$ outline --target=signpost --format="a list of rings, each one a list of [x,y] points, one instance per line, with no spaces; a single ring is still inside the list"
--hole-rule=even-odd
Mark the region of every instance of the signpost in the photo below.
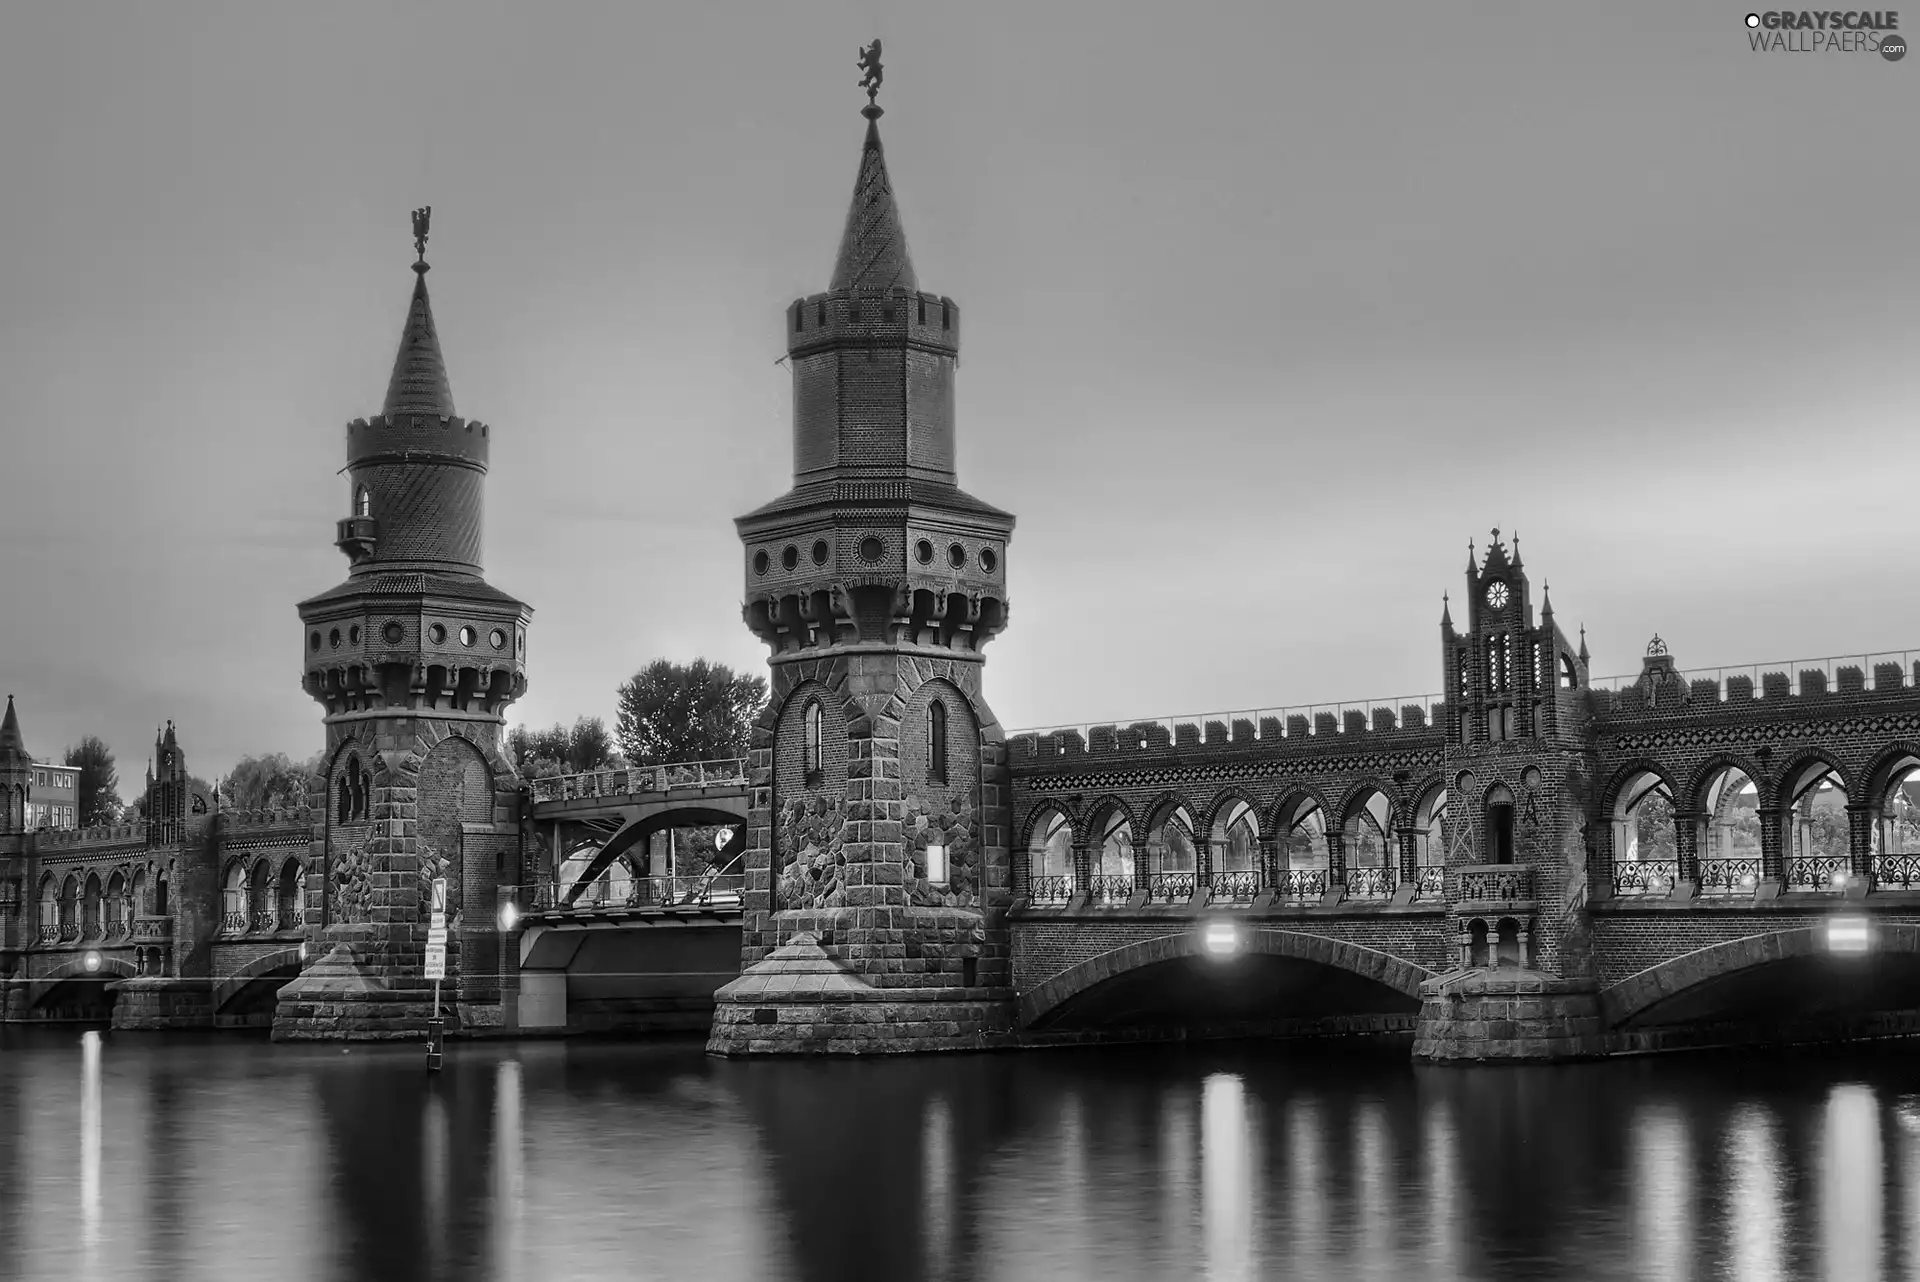
[[[441,981],[445,978],[447,933],[446,918],[446,882],[444,878],[435,878],[431,884],[429,933],[425,957],[424,976],[433,981],[433,998],[428,1028],[427,1067],[429,1071],[438,1071],[441,1067],[444,1024],[439,1011]]]

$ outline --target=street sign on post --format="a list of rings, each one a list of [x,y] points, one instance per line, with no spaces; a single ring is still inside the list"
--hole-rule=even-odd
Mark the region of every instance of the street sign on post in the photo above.
[[[441,1066],[444,1025],[439,1009],[441,981],[445,978],[447,931],[446,925],[447,885],[445,878],[435,878],[431,883],[429,910],[430,914],[429,935],[424,961],[424,977],[433,980],[433,996],[428,1028],[427,1067],[429,1071],[438,1071]]]
[[[445,916],[447,901],[447,884],[445,878],[435,878],[431,884],[430,913],[435,916]]]
[[[445,978],[446,962],[446,949],[444,943],[429,943],[426,952],[424,977],[435,981],[436,987],[434,1016],[438,1017],[438,983]]]

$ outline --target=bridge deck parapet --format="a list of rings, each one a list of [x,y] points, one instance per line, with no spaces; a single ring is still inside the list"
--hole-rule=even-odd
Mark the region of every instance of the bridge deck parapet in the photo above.
[[[748,787],[745,758],[649,765],[571,774],[534,780],[529,787],[536,809],[551,809],[555,803],[717,791],[738,792]]]
[[[1920,702],[1920,651],[1897,651],[1694,670],[1646,671],[1636,675],[1594,678],[1589,684],[1594,715],[1610,722],[1735,712],[1789,716],[1828,715],[1855,705],[1876,710],[1892,703]]]
[[[1387,699],[1186,716],[1148,718],[1129,722],[1046,727],[1019,731],[1008,738],[1010,758],[1017,764],[1074,761],[1082,757],[1122,758],[1194,751],[1303,751],[1351,748],[1359,738],[1396,742],[1437,740],[1444,723],[1445,701],[1440,695],[1417,695]]]

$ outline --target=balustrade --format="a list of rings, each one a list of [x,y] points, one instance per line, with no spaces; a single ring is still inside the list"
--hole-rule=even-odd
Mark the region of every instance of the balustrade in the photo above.
[[[1092,902],[1104,904],[1126,904],[1133,896],[1133,881],[1130,877],[1114,875],[1097,875],[1089,878],[1089,893]]]
[[[1391,899],[1394,889],[1394,882],[1390,869],[1383,867],[1349,867],[1346,871],[1345,884],[1346,896],[1350,899]]]
[[[133,924],[133,938],[138,939],[163,940],[172,937],[173,918],[170,916],[136,918]]]
[[[278,930],[283,931],[291,931],[303,929],[305,924],[305,916],[304,909],[290,907],[280,911],[278,915]]]
[[[1212,872],[1210,879],[1211,897],[1216,901],[1229,904],[1250,904],[1261,888],[1259,873],[1252,871]]]
[[[1611,872],[1614,895],[1624,897],[1660,897],[1669,895],[1679,879],[1680,866],[1678,860],[1650,860],[1646,861],[1616,861]]]
[[[1460,899],[1470,902],[1519,902],[1532,900],[1531,869],[1512,864],[1460,868]]]
[[[640,792],[664,792],[679,788],[745,785],[746,762],[744,758],[707,761],[650,765],[557,776],[533,781],[531,788],[534,801],[546,801],[625,796]]]
[[[229,935],[241,935],[247,932],[248,916],[245,912],[228,911],[223,914],[222,933]]]
[[[38,937],[38,943],[45,945],[50,945],[58,942],[60,937],[60,928],[57,922],[53,923],[42,923],[39,928]]]
[[[59,941],[64,942],[77,942],[80,937],[80,928],[78,923],[69,921],[61,924],[59,928]]]
[[[1319,902],[1326,894],[1329,873],[1323,869],[1290,869],[1281,869],[1275,889],[1277,899],[1295,902]]]
[[[1844,888],[1850,872],[1850,862],[1847,856],[1797,856],[1785,860],[1785,889],[1790,891],[1811,892],[1838,892]]]
[[[1073,887],[1071,878],[1064,876],[1043,876],[1030,878],[1028,899],[1035,904],[1063,904],[1071,900]]]
[[[1887,890],[1913,890],[1920,881],[1920,855],[1910,854],[1874,855],[1872,870],[1875,888]]]
[[[271,933],[275,930],[276,922],[276,916],[272,911],[256,910],[250,914],[250,928],[253,933]]]
[[[1761,873],[1761,860],[1755,856],[1734,858],[1704,858],[1699,861],[1699,894],[1708,897],[1727,897],[1752,894],[1759,881]]]
[[[1148,875],[1148,900],[1153,903],[1184,903],[1191,900],[1197,888],[1197,875],[1192,872],[1162,872]]]
[[[1423,865],[1416,868],[1416,898],[1424,900],[1442,900],[1445,896],[1445,869],[1443,865]]]

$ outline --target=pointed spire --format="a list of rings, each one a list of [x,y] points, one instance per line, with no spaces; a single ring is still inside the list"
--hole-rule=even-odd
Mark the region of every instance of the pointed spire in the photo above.
[[[1476,557],[1476,549],[1474,539],[1468,538],[1468,554],[1467,570],[1470,576],[1478,572],[1478,565]]]
[[[1520,545],[1520,537],[1516,530],[1513,534],[1512,539],[1513,546],[1511,564],[1516,569],[1522,568]]]
[[[15,708],[13,696],[9,694],[3,720],[0,718],[0,756],[17,754],[23,758],[28,755]]]
[[[423,258],[431,207],[424,207],[412,213],[418,259],[412,267],[417,276],[382,413],[389,416],[399,413],[427,414],[445,417],[455,414],[451,390],[432,315],[424,274],[431,268]]]
[[[1587,664],[1590,660],[1584,627],[1583,623],[1580,628],[1580,643],[1578,656],[1582,664]]]
[[[1443,616],[1441,622],[1441,626],[1444,630],[1451,631],[1454,626],[1450,616],[1450,604],[1448,594],[1443,591]]]
[[[877,40],[861,52],[860,66],[867,73],[861,85],[869,91],[870,103],[861,110],[868,123],[853,195],[829,287],[833,290],[882,290],[897,287],[914,292],[918,287],[884,157],[876,120],[884,113],[872,99],[880,83],[880,46]]]
[[[1550,600],[1550,585],[1543,585],[1543,600],[1542,615],[1544,620],[1550,621],[1553,616],[1553,612]],[[1516,538],[1516,551],[1517,549],[1517,536]]]

